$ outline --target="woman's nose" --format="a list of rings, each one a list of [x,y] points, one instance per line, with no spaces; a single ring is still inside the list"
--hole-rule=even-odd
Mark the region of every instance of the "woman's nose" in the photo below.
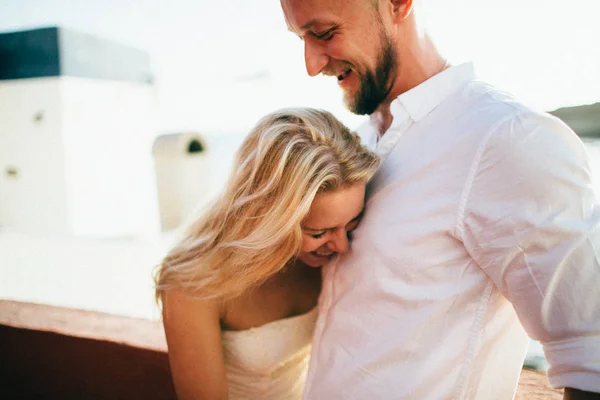
[[[333,251],[340,253],[346,253],[349,249],[349,244],[348,235],[345,229],[341,229],[336,232],[334,237],[330,240],[329,244],[329,248]]]

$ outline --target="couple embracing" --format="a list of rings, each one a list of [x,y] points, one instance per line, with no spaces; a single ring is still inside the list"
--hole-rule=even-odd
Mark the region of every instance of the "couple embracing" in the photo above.
[[[370,119],[354,133],[329,113],[312,109],[281,109],[262,118],[242,143],[226,188],[160,264],[156,277],[175,388],[180,399],[513,399],[529,338],[541,341],[550,366],[547,374],[553,387],[565,388],[565,399],[600,398],[600,248],[600,206],[592,188],[588,157],[578,137],[560,120],[530,108],[476,78],[472,64],[452,66],[439,54],[421,22],[418,0],[280,0],[289,30],[303,39],[308,75],[326,74],[338,79],[348,109]]]

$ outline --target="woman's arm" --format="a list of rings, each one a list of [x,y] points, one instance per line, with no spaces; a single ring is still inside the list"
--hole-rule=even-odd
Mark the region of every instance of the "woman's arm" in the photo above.
[[[227,399],[227,385],[221,340],[220,311],[218,302],[194,299],[177,290],[172,290],[163,293],[163,320],[168,345],[171,370],[176,392],[179,400],[186,400],[190,399],[199,400],[203,399],[210,400]]]

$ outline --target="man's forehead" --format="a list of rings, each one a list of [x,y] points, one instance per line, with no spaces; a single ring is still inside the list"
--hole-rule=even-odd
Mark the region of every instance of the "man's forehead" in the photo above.
[[[333,25],[336,21],[332,19],[314,19],[310,20],[307,22],[299,26],[297,24],[291,23],[286,19],[287,26],[289,31],[296,33],[301,33],[310,30],[314,29],[318,30],[323,27]]]
[[[336,9],[335,4],[338,0],[281,0],[282,8],[285,20],[289,30],[294,31],[302,31],[310,29],[314,26],[330,24],[334,23],[339,17],[339,8]]]

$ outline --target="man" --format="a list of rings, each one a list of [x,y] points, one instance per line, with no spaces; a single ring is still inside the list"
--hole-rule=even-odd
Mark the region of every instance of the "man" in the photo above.
[[[542,342],[550,367],[547,374],[553,387],[565,387],[565,398],[600,398],[600,354],[600,208],[591,187],[590,167],[582,143],[565,124],[548,115],[531,109],[475,78],[471,65],[450,66],[438,52],[421,24],[418,4],[410,0],[280,0],[288,27],[305,42],[305,63],[309,75],[326,74],[337,78],[348,108],[358,114],[370,114],[370,122],[359,131],[368,142],[373,142],[384,163],[371,183],[364,218],[354,234],[351,253],[333,260],[323,271],[324,280],[310,370],[305,391],[305,399],[511,399],[515,392],[529,336]]]

